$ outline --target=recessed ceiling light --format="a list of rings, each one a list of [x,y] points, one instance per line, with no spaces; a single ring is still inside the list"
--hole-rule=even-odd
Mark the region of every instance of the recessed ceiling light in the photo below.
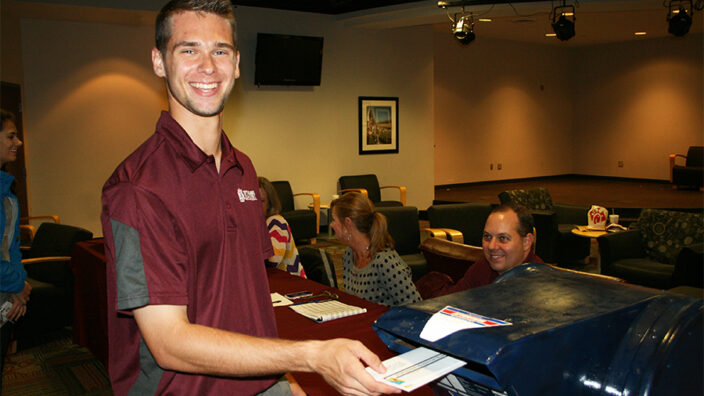
[[[556,33],[547,33],[546,32],[545,37],[555,37],[557,36]]]
[[[634,34],[637,36],[643,36],[647,35],[647,32],[642,31],[640,32],[635,32]]]
[[[490,22],[493,20],[490,18],[479,18],[478,21],[483,22]]]

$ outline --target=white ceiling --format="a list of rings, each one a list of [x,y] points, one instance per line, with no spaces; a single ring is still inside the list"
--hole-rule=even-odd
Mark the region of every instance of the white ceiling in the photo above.
[[[575,37],[566,42],[562,42],[555,37],[546,38],[545,33],[552,33],[550,15],[553,5],[559,5],[558,1],[551,2],[547,1],[526,3],[502,4],[467,7],[466,12],[472,11],[477,16],[492,18],[492,22],[476,22],[474,31],[478,41],[481,37],[558,45],[580,46],[669,36],[675,38],[667,32],[668,24],[666,20],[669,8],[660,0],[579,0],[575,12]],[[437,1],[430,0],[402,5],[344,14],[338,17],[341,22],[353,26],[372,28],[394,28],[424,24],[435,24],[446,25],[450,35],[450,22],[446,10],[437,7]],[[693,21],[689,34],[701,34],[704,26],[704,11],[694,11]],[[633,34],[637,31],[645,31],[648,35],[637,37]],[[461,7],[450,8],[450,15],[461,11]],[[576,2],[568,0],[568,5]]]

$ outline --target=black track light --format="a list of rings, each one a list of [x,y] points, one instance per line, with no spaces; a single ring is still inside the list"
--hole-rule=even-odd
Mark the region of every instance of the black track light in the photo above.
[[[566,6],[564,0],[562,6],[553,8],[552,19],[552,27],[558,39],[562,41],[566,41],[575,36],[575,19],[574,5]]]
[[[453,27],[452,31],[454,36],[461,44],[466,45],[473,41],[477,37],[473,31],[474,24],[471,16],[463,16],[458,18],[456,22]]]
[[[689,0],[689,12],[685,6],[688,1],[679,1],[671,0],[669,4],[669,10],[667,19],[669,25],[668,32],[678,37],[683,36],[688,33],[692,23],[692,19],[691,12],[693,9],[691,0]],[[677,7],[673,9],[673,4]]]

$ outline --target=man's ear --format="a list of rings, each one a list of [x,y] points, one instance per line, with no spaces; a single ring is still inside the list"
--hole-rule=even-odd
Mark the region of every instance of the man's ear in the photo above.
[[[535,238],[533,233],[528,233],[523,239],[523,249],[524,251],[533,252],[533,245],[535,241]]]
[[[239,63],[240,59],[240,52],[238,51],[236,51],[235,56],[235,63],[234,78],[237,79],[240,77]]]
[[[163,78],[166,76],[164,62],[162,54],[157,48],[153,48],[151,54],[154,73],[159,77]]]

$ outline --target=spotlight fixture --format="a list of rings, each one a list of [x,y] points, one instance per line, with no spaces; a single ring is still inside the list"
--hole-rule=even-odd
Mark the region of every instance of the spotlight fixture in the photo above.
[[[679,0],[670,0],[668,10],[669,8],[667,19],[669,25],[668,32],[673,35],[679,37],[683,36],[688,33],[692,23],[692,15],[693,7],[692,0],[687,1]],[[689,3],[689,10],[687,9],[686,4]],[[672,8],[674,4],[676,8]]]
[[[575,36],[575,9],[573,5],[567,6],[565,0],[562,1],[562,6],[555,7],[552,12],[552,27],[558,39],[562,41],[566,41]]]
[[[451,23],[450,25],[450,29],[453,35],[461,44],[466,45],[475,40],[476,36],[474,32],[474,16],[472,12],[467,13],[465,10],[465,0],[454,2],[438,1],[438,7],[445,9],[448,17]],[[461,6],[461,12],[455,13],[453,18],[450,14],[449,7]]]
[[[463,15],[460,17],[456,17],[456,21],[452,27],[452,31],[454,36],[461,44],[466,45],[473,41],[476,37],[475,33],[473,32],[474,24],[473,18],[471,14],[467,15]]]

